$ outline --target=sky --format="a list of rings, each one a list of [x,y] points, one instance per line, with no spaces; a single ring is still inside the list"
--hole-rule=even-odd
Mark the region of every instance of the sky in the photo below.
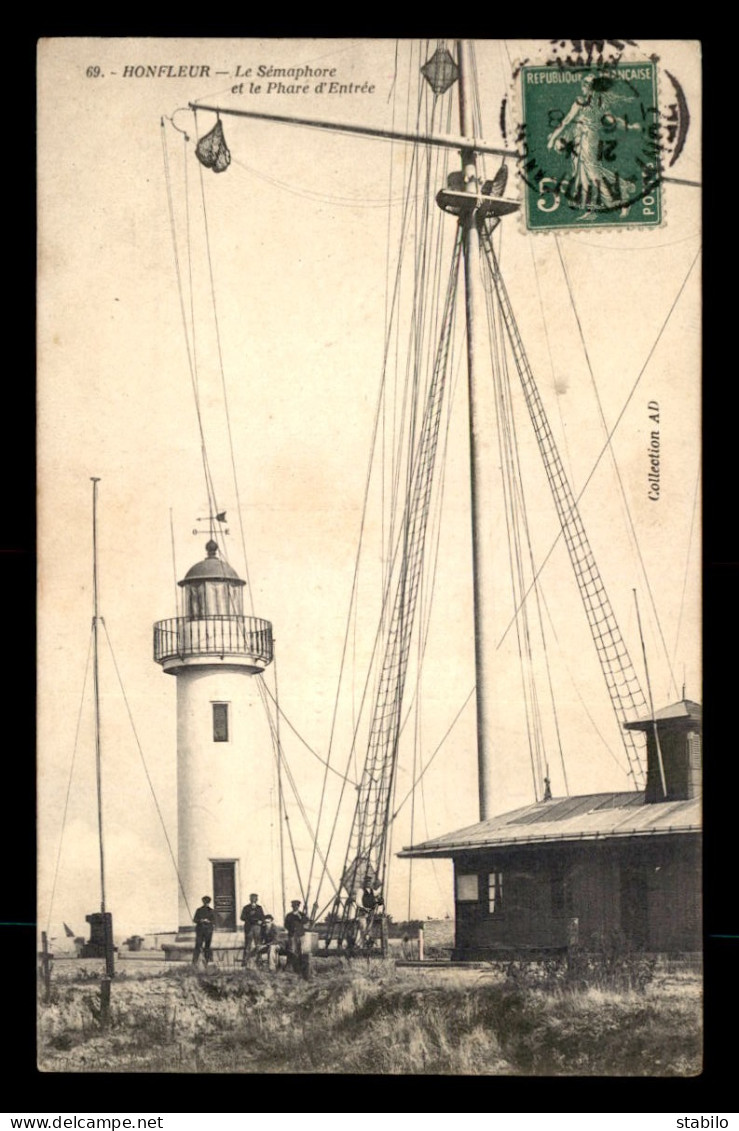
[[[232,163],[224,174],[201,171],[193,156],[193,138],[212,128],[214,114],[184,110],[191,101],[385,127],[406,122],[408,83],[436,45],[378,40],[89,40],[69,38],[39,45],[39,924],[57,935],[65,921],[79,934],[99,901],[93,734],[88,655],[92,609],[91,481],[99,476],[99,602],[126,697],[105,644],[101,653],[104,816],[108,890],[118,935],[175,928],[176,878],[139,748],[171,843],[176,844],[175,683],[151,659],[152,623],[175,614],[175,579],[204,555],[203,518],[208,512],[188,355],[197,357],[201,411],[218,504],[229,516],[228,558],[244,574],[221,379],[222,357],[254,610],[275,626],[280,707],[314,752],[326,758],[334,715],[383,361],[388,302],[398,248],[409,146],[223,116]],[[666,185],[664,224],[654,231],[621,228],[528,234],[521,214],[505,219],[495,244],[524,343],[576,494],[597,561],[640,678],[644,672],[632,590],[637,589],[655,705],[701,696],[699,629],[700,302],[698,189]],[[427,572],[420,604],[428,627],[422,677],[412,656],[397,788],[400,800],[460,715],[416,792],[393,825],[394,850],[478,820],[468,466],[467,409],[463,330],[457,318],[442,489],[435,487],[432,524],[435,570]],[[628,789],[623,753],[562,541],[541,570],[548,648],[570,793]],[[337,708],[331,762],[355,781],[363,756],[348,757],[377,622],[384,531],[375,463],[348,655]],[[494,656],[496,813],[534,800],[513,631]],[[514,63],[547,54],[540,43],[489,40],[476,44],[483,137],[500,146],[500,105],[517,114]],[[393,862],[389,903],[395,919],[453,913],[451,866],[423,861],[411,865]],[[557,521],[520,394],[513,391],[534,562],[544,561],[558,535]],[[699,53],[696,44],[640,44],[661,55],[661,70],[680,77],[691,111],[691,127],[674,176],[700,179]],[[323,767],[282,722],[283,747],[313,824],[318,816]],[[236,91],[245,70],[329,67],[352,93],[315,93],[309,80],[257,78],[261,92]],[[494,609],[502,636],[513,614],[503,509],[490,518],[500,586]],[[661,486],[659,502],[648,499],[649,402],[660,404]],[[345,795],[330,858],[339,873],[349,824]],[[340,780],[331,774],[320,837],[325,847]],[[553,792],[565,791],[559,753],[549,753]],[[308,83],[307,94],[266,90],[269,81]],[[620,417],[610,452],[593,469],[607,437],[597,401],[609,430]],[[445,265],[455,222],[443,217]],[[404,244],[408,264],[415,250],[411,233]],[[520,192],[513,167],[507,195]]]

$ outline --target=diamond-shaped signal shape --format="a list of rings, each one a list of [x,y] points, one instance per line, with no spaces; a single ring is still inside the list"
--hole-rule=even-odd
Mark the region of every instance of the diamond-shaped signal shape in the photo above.
[[[459,68],[447,48],[438,47],[434,54],[421,69],[421,72],[432,88],[435,94],[444,94],[458,78]]]

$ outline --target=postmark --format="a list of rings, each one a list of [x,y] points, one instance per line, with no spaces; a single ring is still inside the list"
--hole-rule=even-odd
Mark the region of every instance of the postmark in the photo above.
[[[567,65],[523,65],[519,70],[521,121],[518,127],[519,172],[524,182],[524,209],[527,228],[534,230],[604,226],[658,226],[662,220],[662,178],[663,152],[656,61],[651,59],[631,62],[615,61]]]

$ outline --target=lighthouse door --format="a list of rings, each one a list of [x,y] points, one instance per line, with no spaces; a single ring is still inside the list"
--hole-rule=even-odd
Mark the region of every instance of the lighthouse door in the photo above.
[[[212,861],[213,881],[214,907],[216,919],[216,930],[236,931],[236,918],[235,859],[226,861]]]

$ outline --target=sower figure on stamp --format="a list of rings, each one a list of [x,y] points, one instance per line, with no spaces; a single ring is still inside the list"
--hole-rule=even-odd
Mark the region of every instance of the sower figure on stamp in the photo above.
[[[202,951],[204,951],[204,961],[207,966],[211,961],[211,945],[215,922],[215,911],[210,905],[212,899],[208,896],[202,896],[202,906],[196,910],[193,920],[196,925],[196,942],[192,960],[193,964],[197,965]]]
[[[582,78],[580,93],[561,122],[548,136],[547,149],[555,148],[569,155],[572,168],[572,177],[569,189],[573,201],[588,211],[603,200],[603,191],[614,182],[614,169],[603,162],[609,160],[608,149],[600,135],[605,123],[609,131],[642,129],[638,121],[629,122],[615,110],[624,100],[617,97],[612,76],[587,74]],[[618,190],[626,207],[635,190],[635,182],[622,176],[618,184]],[[608,145],[615,146],[615,141],[609,140]]]
[[[244,965],[247,965],[251,957],[254,957],[255,963],[262,939],[262,928],[265,921],[265,915],[262,907],[258,902],[258,893],[252,893],[249,898],[250,902],[242,908],[241,919],[244,923],[245,944],[244,951]]]
[[[294,899],[291,903],[292,911],[286,915],[285,926],[288,933],[288,941],[287,945],[288,955],[288,965],[296,973],[300,973],[300,962],[303,951],[303,939],[309,922],[309,918],[306,912],[300,910],[302,902]]]

